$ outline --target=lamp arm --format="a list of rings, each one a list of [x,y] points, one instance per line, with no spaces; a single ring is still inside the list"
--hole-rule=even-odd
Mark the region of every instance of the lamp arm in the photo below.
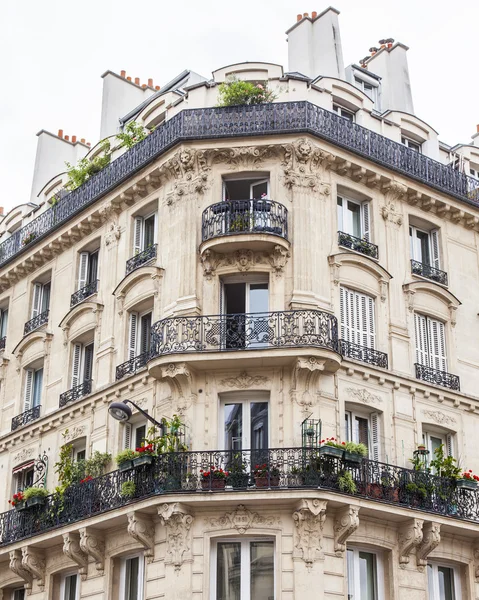
[[[151,422],[157,427],[161,429],[163,428],[163,425],[156,420],[145,411],[132,401],[130,400],[124,400],[124,404],[129,403],[135,407],[145,418]]]

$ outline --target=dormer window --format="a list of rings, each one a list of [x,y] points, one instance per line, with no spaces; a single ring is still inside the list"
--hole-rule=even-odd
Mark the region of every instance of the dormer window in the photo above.
[[[355,86],[361,90],[376,104],[377,98],[377,87],[370,83],[359,78],[355,76],[354,78]]]
[[[340,116],[352,122],[354,122],[355,118],[355,114],[351,111],[337,104],[333,104],[333,111],[337,113]]]
[[[470,168],[470,175],[476,179],[478,179],[479,181],[479,168],[475,169],[476,168]]]
[[[401,141],[401,143],[410,149],[420,153],[422,152],[422,144],[417,141],[416,141],[404,136],[402,136]]]

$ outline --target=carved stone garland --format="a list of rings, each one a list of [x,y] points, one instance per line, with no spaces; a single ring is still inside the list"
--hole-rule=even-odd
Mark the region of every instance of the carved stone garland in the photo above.
[[[327,501],[321,500],[311,500],[303,499],[300,503],[297,509],[293,514],[293,518],[296,532],[293,557],[301,558],[305,563],[308,569],[312,568],[314,562],[319,559],[323,559],[322,548],[323,527],[326,517],[326,511]]]
[[[179,503],[166,503],[158,508],[158,513],[164,526],[166,527],[167,550],[169,557],[169,563],[174,565],[175,571],[180,571],[187,553],[188,556],[191,546],[191,525],[193,521],[193,516]]]
[[[241,535],[245,534],[247,530],[253,527],[270,527],[280,522],[279,517],[270,515],[261,515],[256,512],[252,512],[243,505],[239,505],[234,511],[227,513],[220,517],[214,517],[206,519],[206,525],[210,527],[223,529],[235,529]]]

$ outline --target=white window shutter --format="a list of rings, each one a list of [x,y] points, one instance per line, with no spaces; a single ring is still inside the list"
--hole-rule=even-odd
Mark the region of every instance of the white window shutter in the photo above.
[[[341,334],[341,339],[349,341],[349,327],[347,305],[348,297],[348,290],[341,286],[340,289],[340,310]]]
[[[130,423],[125,423],[124,426],[124,449],[130,449],[131,447],[132,427]]]
[[[379,413],[371,413],[370,418],[371,436],[370,434],[371,441],[370,458],[376,461],[380,461],[380,451],[379,444],[380,446],[379,423]]]
[[[368,347],[375,349],[375,325],[374,304],[374,300],[372,297],[366,296],[366,305],[367,317],[366,325],[368,333]]]
[[[446,447],[447,455],[453,457],[454,455],[454,451],[453,438],[452,434],[447,434],[446,437]]]
[[[25,377],[25,386],[24,407],[24,411],[29,410],[32,406],[33,389],[33,385],[34,371],[31,369],[27,369]]]
[[[152,314],[148,313],[141,318],[141,338],[140,353],[143,354],[149,351],[150,347],[150,342],[152,319]]]
[[[428,354],[427,331],[427,325],[426,318],[422,315],[415,313],[414,315],[415,329],[416,351],[416,363],[421,364],[419,365],[429,366]]]
[[[429,364],[435,369],[443,371],[447,371],[447,367],[445,343],[445,328],[442,322],[432,319],[427,319],[429,342]]]
[[[437,269],[440,269],[439,243],[439,230],[434,230],[430,232],[431,240],[431,248],[432,266]]]
[[[129,329],[128,350],[128,354],[129,360],[135,358],[137,351],[138,325],[138,314],[131,311],[129,321]]]
[[[135,255],[143,251],[143,217],[135,217],[134,222],[134,242],[133,246],[134,254]]]
[[[366,241],[370,241],[370,217],[369,202],[362,202],[362,224],[363,232],[362,230],[363,237]]]
[[[80,381],[81,358],[82,350],[82,344],[74,344],[73,350],[72,361],[72,382],[71,386],[73,388],[79,385]]]
[[[87,284],[88,269],[89,257],[89,252],[81,252],[79,259],[79,267],[78,286],[78,290],[84,288]]]
[[[345,414],[345,441],[352,441],[352,416],[350,411],[346,411]]]
[[[31,319],[39,315],[41,311],[42,291],[43,286],[39,283],[35,283],[33,289],[33,293],[32,310]]]
[[[0,334],[0,338],[1,338],[5,337],[7,333],[8,317],[8,309],[4,309],[6,310],[1,311],[1,317]]]

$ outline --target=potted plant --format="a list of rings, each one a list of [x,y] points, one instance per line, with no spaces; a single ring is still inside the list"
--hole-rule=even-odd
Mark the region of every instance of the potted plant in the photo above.
[[[321,441],[321,445],[319,449],[319,455],[327,457],[332,457],[341,459],[343,458],[346,442],[339,442],[336,438],[332,437]]]
[[[293,466],[287,476],[288,487],[301,487],[304,482],[304,475],[302,469]]]
[[[22,241],[22,245],[25,246],[32,242],[36,237],[36,233],[34,232],[29,232],[23,237]]]
[[[26,508],[26,504],[24,496],[23,491],[19,491],[12,496],[14,497],[10,500],[8,500],[9,504],[10,504],[18,511],[24,510]]]
[[[125,471],[133,468],[133,460],[139,456],[139,453],[131,449],[125,449],[117,454],[115,458],[119,471]]]
[[[357,465],[361,464],[363,458],[368,457],[368,449],[365,444],[352,442],[347,442],[344,447],[344,460],[349,463]]]
[[[248,465],[243,460],[242,452],[238,452],[234,453],[228,466],[229,475],[227,481],[228,485],[231,485],[234,489],[241,488],[247,488],[249,481],[249,475],[247,471]]]
[[[153,444],[149,443],[150,444],[144,444],[137,448],[136,449],[137,456],[133,460],[133,465],[135,468],[140,466],[149,465],[153,463],[155,452]]]
[[[277,466],[267,463],[260,465],[256,465],[253,474],[255,481],[256,488],[278,487],[280,479],[280,472]]]
[[[226,480],[229,475],[229,472],[224,470],[221,468],[216,468],[212,466],[209,470],[205,471],[202,469],[200,470],[201,476],[202,490],[224,490],[226,485]]]
[[[134,495],[136,491],[136,485],[134,481],[124,481],[122,484],[120,492],[121,497],[128,499],[131,499]]]
[[[357,493],[357,487],[352,475],[349,471],[342,471],[338,477],[338,486],[341,491],[346,493],[353,494]]]
[[[479,480],[478,476],[473,474],[471,469],[462,473],[461,477],[457,479],[456,485],[458,489],[473,490],[477,488]]]
[[[29,487],[24,490],[23,494],[26,502],[26,506],[29,508],[34,506],[43,505],[45,504],[45,500],[49,493],[47,489],[39,487]]]
[[[253,105],[273,102],[277,97],[272,91],[268,89],[266,82],[263,84],[240,80],[234,76],[230,76],[225,82],[219,85],[218,107],[223,107],[239,105]]]

